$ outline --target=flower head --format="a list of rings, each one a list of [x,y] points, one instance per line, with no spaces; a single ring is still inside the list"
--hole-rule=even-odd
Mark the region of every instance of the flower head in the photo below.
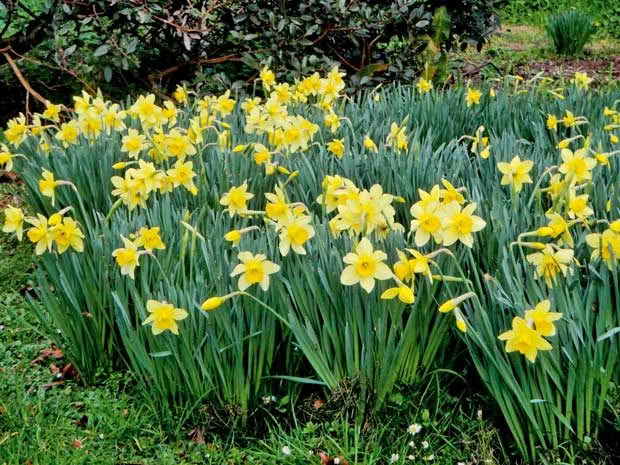
[[[247,212],[247,201],[253,198],[254,194],[246,192],[248,188],[247,182],[237,187],[234,186],[220,198],[220,204],[226,206],[229,214],[231,217],[237,214],[242,214]]]
[[[280,271],[280,266],[266,259],[266,256],[262,254],[255,255],[250,252],[245,251],[238,254],[238,258],[241,262],[234,269],[230,276],[233,277],[241,275],[238,282],[238,286],[241,291],[245,291],[249,287],[254,284],[259,284],[262,290],[265,291],[269,288],[270,279],[269,275]]]
[[[359,283],[366,292],[370,293],[373,289],[375,285],[375,279],[382,280],[390,279],[393,275],[390,269],[383,261],[388,257],[383,251],[375,251],[371,243],[367,238],[363,238],[356,247],[356,253],[349,253],[343,258],[343,262],[348,265],[341,274],[340,281],[344,285],[353,285]]]
[[[509,184],[514,186],[515,192],[520,192],[524,183],[532,183],[532,180],[529,174],[534,164],[532,160],[525,160],[521,161],[519,156],[515,156],[510,163],[500,162],[497,165],[498,169],[503,175],[501,182],[502,185],[507,185]]]
[[[20,242],[23,236],[23,230],[24,216],[23,211],[19,208],[10,206],[4,209],[5,219],[2,231],[6,233],[10,233],[15,232],[17,237]]]
[[[157,335],[167,330],[171,331],[175,335],[179,335],[178,325],[177,321],[183,320],[188,316],[188,312],[185,310],[180,308],[176,308],[171,304],[154,300],[147,300],[147,309],[150,314],[142,324],[145,325],[152,323],[152,334]]]
[[[556,330],[553,322],[558,320],[562,317],[562,313],[550,312],[550,307],[551,305],[549,300],[543,300],[534,307],[536,308],[525,311],[525,319],[528,323],[532,323],[535,329],[540,335],[549,337],[556,335]]]
[[[499,335],[498,340],[506,341],[506,345],[505,349],[507,353],[517,351],[525,356],[531,363],[535,362],[538,350],[552,350],[551,344],[543,338],[540,332],[530,327],[524,319],[520,317],[514,317],[512,324],[512,329]]]
[[[469,247],[473,247],[473,238],[472,233],[480,231],[486,226],[486,222],[479,217],[473,214],[478,204],[472,203],[463,208],[455,201],[441,209],[441,213],[443,225],[442,239],[445,246],[449,246],[458,240]]]

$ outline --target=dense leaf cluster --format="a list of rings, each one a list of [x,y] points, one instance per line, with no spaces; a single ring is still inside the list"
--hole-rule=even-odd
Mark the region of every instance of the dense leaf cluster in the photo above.
[[[68,0],[31,0],[27,1],[5,1],[6,8],[0,16],[4,23],[0,47],[24,55],[36,49],[53,58],[53,64],[80,84],[92,87],[167,86],[182,79],[240,84],[246,82],[265,64],[269,64],[280,74],[291,78],[332,67],[335,62],[354,77],[353,86],[412,79],[422,68],[423,64],[449,49],[473,44],[480,47],[495,25],[493,0],[389,0],[369,1],[347,0],[308,0],[298,1],[276,0],[155,0],[147,2],[138,0],[94,0],[87,2]]]

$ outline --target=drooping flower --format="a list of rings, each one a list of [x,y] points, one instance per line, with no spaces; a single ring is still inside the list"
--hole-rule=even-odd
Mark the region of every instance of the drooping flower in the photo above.
[[[536,266],[535,277],[543,277],[548,287],[552,287],[556,280],[556,277],[559,272],[566,276],[574,256],[574,251],[570,249],[561,249],[555,250],[550,244],[546,244],[545,248],[540,252],[533,253],[526,256],[526,260]]]
[[[170,303],[153,300],[148,300],[146,305],[149,315],[142,325],[152,324],[152,332],[155,336],[167,330],[171,331],[175,335],[179,335],[178,321],[185,319],[188,315],[187,311],[180,308],[176,308]]]
[[[525,321],[533,324],[534,328],[540,335],[548,337],[556,335],[556,330],[553,322],[561,319],[563,313],[550,312],[551,304],[548,299],[540,302],[536,305],[534,309],[528,310],[525,313]]]
[[[610,270],[611,270],[620,257],[620,234],[612,229],[610,228],[601,233],[593,233],[586,235],[586,242],[592,249],[591,260],[598,260],[600,257],[605,262]]]
[[[380,280],[391,279],[392,273],[390,269],[383,261],[387,258],[387,254],[379,250],[375,251],[369,240],[365,237],[359,243],[356,248],[356,253],[349,253],[343,258],[343,262],[348,265],[341,274],[340,280],[343,285],[353,285],[359,283],[364,290],[368,293],[372,291],[375,285],[375,279]]]
[[[6,233],[10,233],[15,232],[17,237],[20,242],[23,236],[23,230],[24,216],[23,211],[19,208],[10,206],[4,209],[5,220],[2,231]]]
[[[128,275],[133,279],[135,279],[135,269],[139,264],[140,251],[139,253],[138,248],[136,243],[122,236],[121,237],[125,247],[116,249],[115,249],[112,254],[121,270],[121,275]]]
[[[44,169],[42,173],[42,179],[39,180],[39,187],[41,194],[47,197],[51,197],[51,205],[54,206],[55,202],[55,189],[59,184],[55,179],[53,173],[45,169]]]

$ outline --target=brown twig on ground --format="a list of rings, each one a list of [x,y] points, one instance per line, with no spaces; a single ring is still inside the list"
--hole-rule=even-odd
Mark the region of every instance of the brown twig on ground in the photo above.
[[[0,51],[5,58],[12,69],[15,75],[22,85],[25,88],[29,95],[32,95],[36,100],[40,101],[43,105],[47,105],[47,100],[31,87],[27,80],[23,76],[17,65],[9,54],[10,50],[9,46],[8,50],[4,50]]]

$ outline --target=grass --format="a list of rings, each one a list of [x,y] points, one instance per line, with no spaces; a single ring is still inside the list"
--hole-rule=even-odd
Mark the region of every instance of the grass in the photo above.
[[[545,31],[544,26],[531,24],[503,24],[501,29],[491,36],[489,41],[479,52],[470,46],[465,52],[455,54],[454,61],[459,64],[461,74],[464,80],[471,79],[477,80],[515,74],[530,77],[543,70],[546,75],[567,80],[572,78],[575,71],[586,71],[600,85],[617,85],[619,74],[618,62],[620,62],[620,40],[609,37],[598,37],[586,45],[583,56],[572,59],[558,56],[554,52],[552,43]]]

